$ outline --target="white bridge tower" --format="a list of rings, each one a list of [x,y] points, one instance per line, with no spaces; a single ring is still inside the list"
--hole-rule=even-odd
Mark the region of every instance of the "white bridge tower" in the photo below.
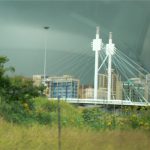
[[[94,83],[94,99],[97,99],[97,95],[98,85],[98,67],[99,63],[97,62],[99,62],[98,58],[99,56],[98,57],[99,53],[99,52],[102,48],[102,39],[100,39],[99,31],[99,27],[97,27],[96,32],[96,39],[93,39],[93,44],[92,47],[94,52],[95,50],[95,68]]]
[[[112,43],[112,34],[110,31],[109,36],[109,42],[110,43],[106,44],[106,54],[108,57],[108,85],[107,96],[107,100],[111,100],[111,95],[112,91],[111,93],[112,87],[111,89],[112,83],[112,76],[111,78],[112,74],[112,68],[111,70],[112,66],[112,56],[115,52],[115,45],[116,44]]]

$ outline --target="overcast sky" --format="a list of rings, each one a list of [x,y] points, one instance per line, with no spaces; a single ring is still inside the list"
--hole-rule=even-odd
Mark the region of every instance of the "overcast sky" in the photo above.
[[[120,50],[126,54],[131,58],[137,61],[150,71],[150,68],[150,14],[150,1],[136,0],[126,1],[112,0],[113,1],[105,0],[106,1],[99,0],[95,1],[95,0],[90,1],[84,0],[77,1],[69,0],[68,1],[62,0],[58,1],[46,0],[39,1],[35,0],[17,0],[19,1],[11,0],[12,1],[6,0],[4,1],[0,1],[0,55],[6,55],[10,60],[9,65],[16,67],[16,74],[28,76],[32,76],[34,74],[43,74],[44,42],[45,32],[47,32],[47,74],[52,75],[71,74],[85,81],[93,82],[94,62],[94,53],[91,48],[91,42],[94,37],[95,39],[95,29],[97,25],[100,26],[101,36],[106,44],[108,40],[108,35],[110,31],[113,32],[113,40],[119,50]],[[50,26],[50,30],[46,31],[42,28],[45,26]]]

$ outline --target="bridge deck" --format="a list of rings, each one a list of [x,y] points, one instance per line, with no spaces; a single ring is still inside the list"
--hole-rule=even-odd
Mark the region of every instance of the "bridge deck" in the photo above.
[[[61,98],[61,100],[64,100],[69,103],[80,104],[87,104],[96,105],[94,104],[101,105],[118,105],[133,106],[150,106],[150,103],[142,102],[134,102],[127,100],[111,100],[95,99],[82,99],[70,98],[64,99],[66,98]],[[58,99],[53,99],[56,100]]]

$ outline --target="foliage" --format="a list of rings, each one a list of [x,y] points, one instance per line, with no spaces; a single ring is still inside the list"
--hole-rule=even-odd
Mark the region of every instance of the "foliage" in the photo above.
[[[84,109],[83,112],[83,118],[85,122],[86,123],[90,125],[91,127],[98,128],[101,124],[101,117],[102,113],[100,109],[98,108],[91,108],[93,109],[90,108],[88,109]]]
[[[6,74],[7,71],[14,71],[14,68],[12,67],[5,67],[5,63],[8,62],[8,58],[3,56],[0,56],[0,90],[0,94],[1,100],[4,100],[8,102],[13,101],[20,101],[24,103],[29,101],[29,100],[42,94],[44,89],[43,86],[37,87],[33,85],[33,81],[29,78],[21,77],[23,76],[8,77]]]
[[[10,85],[9,95],[8,93],[9,97],[10,95],[9,100],[16,101],[18,101],[27,102],[28,100],[34,98],[32,97],[36,97],[39,96],[39,92],[38,87],[33,86],[33,84],[32,80],[24,77],[17,76],[12,78],[11,77],[10,83],[11,81],[11,87]]]
[[[34,109],[33,98],[34,98],[41,95],[42,94],[44,89],[42,86],[38,87],[34,86],[32,80],[29,78],[24,77],[20,76],[9,77],[7,74],[7,71],[14,71],[14,68],[12,67],[5,67],[5,65],[8,61],[8,58],[3,56],[0,56],[0,104],[1,102],[0,109],[0,114],[7,120],[19,123],[29,121],[27,120],[33,119]]]
[[[8,58],[0,56],[0,115],[8,121],[18,123],[31,123],[37,122],[41,124],[45,124],[54,125],[58,123],[57,117],[58,117],[58,100],[48,100],[45,98],[36,98],[43,94],[44,86],[36,87],[34,86],[32,80],[28,78],[20,76],[10,77],[7,75],[7,71],[14,71],[14,67],[7,67],[4,65],[8,62]],[[61,123],[63,127],[74,127],[83,128],[85,127],[98,130],[112,130],[117,129],[121,130],[134,129],[143,129],[150,130],[150,108],[146,108],[142,107],[143,108],[133,107],[124,107],[122,110],[121,108],[119,113],[112,113],[107,110],[107,112],[99,108],[77,108],[63,101],[60,102],[61,114]]]
[[[37,98],[33,101],[35,101],[35,116],[38,121],[43,124],[57,124],[58,108],[58,101],[56,100],[49,100],[41,98]],[[60,102],[61,114],[61,120],[62,126],[71,126],[82,127],[83,123],[83,119],[81,114],[82,113],[78,111],[78,109],[67,103],[63,101]],[[46,119],[47,118],[49,119]]]
[[[120,108],[120,113],[115,114],[115,113],[101,111],[101,109],[99,108],[92,108],[84,109],[83,114],[83,116],[85,124],[87,124],[91,127],[95,129],[103,129],[101,130],[110,129],[108,130],[117,129],[125,130],[132,129],[144,129],[149,130],[150,128],[150,115],[149,117],[150,112],[150,108],[146,108],[146,110],[144,107],[140,109],[136,107],[125,107],[122,111]]]
[[[92,128],[97,129],[104,129],[102,130],[109,129],[115,129],[116,127],[116,115],[114,114],[110,114],[103,111],[99,108],[98,107],[96,108],[92,108],[84,109],[83,114],[83,119],[84,117],[85,124],[89,124]]]
[[[30,120],[33,120],[34,110],[34,103],[33,98],[40,95],[40,93],[38,87],[34,87],[32,82],[31,79],[26,78],[22,77],[18,76],[20,77],[16,77],[10,78],[8,79],[9,83],[7,87],[2,89],[4,91],[1,97],[1,104],[0,108],[1,116],[2,116],[8,120],[11,121],[18,123],[30,122]]]
[[[5,63],[6,63],[10,60],[8,58],[4,56],[0,56],[0,78],[2,78],[7,71],[14,71],[14,68],[12,67],[8,67],[10,68],[5,67]]]
[[[29,123],[32,118],[31,115],[32,117],[33,112],[32,112],[30,107],[29,109],[29,105],[26,103],[22,103],[19,101],[14,101],[9,103],[3,102],[1,103],[0,108],[0,116],[1,116],[6,120],[10,122],[19,123],[27,123],[27,122]]]
[[[89,128],[96,130],[120,130],[139,129],[150,130],[150,119],[149,115],[150,113],[150,109],[145,109],[127,108],[123,109],[119,114],[112,113],[104,111],[101,109],[97,107],[98,108],[78,108],[73,106],[63,101],[60,102],[61,114],[61,123],[62,127],[66,127]],[[45,98],[41,98],[39,97],[32,100],[33,107],[32,107],[27,103],[22,103],[22,101],[15,101],[10,103],[10,104],[2,102],[0,106],[0,115],[4,117],[7,120],[11,122],[20,123],[37,123],[46,125],[50,125],[52,126],[57,124],[58,122],[58,101],[56,100],[48,100]]]
[[[14,71],[14,68],[12,67],[5,67],[5,63],[8,62],[8,58],[3,56],[0,56],[0,97],[6,96],[7,94],[6,95],[7,91],[6,93],[7,90],[5,89],[8,89],[10,85],[9,77],[6,75],[7,70],[8,71]]]

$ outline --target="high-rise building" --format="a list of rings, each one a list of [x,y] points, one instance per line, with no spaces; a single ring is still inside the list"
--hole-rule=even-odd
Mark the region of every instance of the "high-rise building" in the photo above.
[[[122,91],[123,89],[123,84],[121,80],[117,80],[116,83],[116,99],[121,100],[123,99]]]
[[[103,99],[107,99],[107,74],[99,74],[98,77],[98,98]]]
[[[94,88],[92,87],[86,87],[84,90],[84,98],[89,99],[94,98]]]
[[[119,74],[118,76],[112,68],[111,83],[112,83],[111,86],[111,99],[122,99],[122,83],[120,79],[119,78]],[[98,86],[99,84],[98,89],[98,98],[103,99],[107,99],[108,85],[107,86],[108,81],[108,77],[107,72],[104,74],[99,74],[99,80],[98,84],[99,82]]]
[[[34,75],[32,76],[33,84],[36,86],[40,86],[42,84],[47,87],[48,87],[48,81],[47,78],[48,80],[48,76],[45,76],[45,79],[46,81],[44,81],[44,76],[42,75]]]
[[[78,98],[79,94],[79,80],[72,77],[73,76],[63,75],[65,76],[54,77],[50,77],[48,78],[49,86],[49,97],[52,98],[58,98],[59,95],[62,98]]]
[[[43,76],[41,75],[33,75],[32,79],[33,77],[33,84],[36,86],[40,86],[42,82],[43,78]]]
[[[79,98],[83,99],[84,97],[85,99],[85,93],[84,88],[85,90],[85,85],[81,84],[83,85],[80,85],[79,90]]]

